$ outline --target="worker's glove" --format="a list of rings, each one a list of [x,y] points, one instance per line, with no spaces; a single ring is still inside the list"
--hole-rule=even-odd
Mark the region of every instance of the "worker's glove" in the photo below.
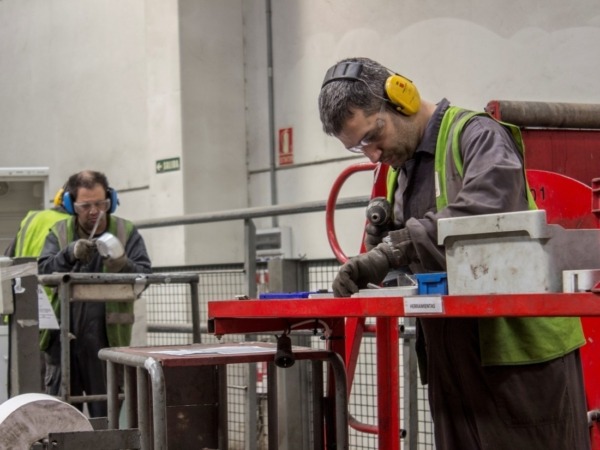
[[[124,254],[115,258],[109,257],[105,258],[103,262],[107,272],[112,273],[118,273],[122,271],[128,264],[128,257]]]
[[[415,252],[407,229],[390,231],[384,241],[371,250],[355,257],[346,262],[340,269],[332,285],[335,297],[349,297],[360,289],[366,288],[368,283],[379,284],[383,281],[390,269],[408,265],[415,256]]]
[[[388,228],[384,226],[379,226],[370,223],[366,225],[365,230],[364,244],[367,251],[371,250],[381,243],[383,238],[388,235]]]
[[[68,248],[69,255],[72,260],[76,260],[80,261],[84,265],[89,263],[93,258],[97,252],[96,245],[94,241],[86,239],[80,239],[76,241],[71,243]]]

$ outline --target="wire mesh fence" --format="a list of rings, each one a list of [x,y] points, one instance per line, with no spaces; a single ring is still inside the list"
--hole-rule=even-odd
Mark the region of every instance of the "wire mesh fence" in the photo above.
[[[188,285],[151,285],[142,296],[146,302],[147,340],[148,345],[177,345],[192,343],[190,289]],[[156,272],[193,272],[199,274],[199,295],[201,324],[206,324],[208,301],[230,300],[246,293],[246,276],[241,263],[226,265],[174,267],[155,268]],[[349,406],[351,416],[361,423],[375,426],[377,422],[376,368],[376,350],[374,337],[367,333],[362,339],[358,361],[352,385]],[[229,450],[245,449],[248,422],[246,403],[246,395],[248,388],[248,365],[232,365],[227,368]],[[418,417],[414,424],[418,427],[417,442],[410,447],[417,450],[434,450],[432,425],[429,413],[426,390],[420,385],[416,390],[416,398],[409,400],[418,404]],[[330,287],[339,267],[337,260],[303,261],[309,291],[325,290]],[[259,449],[266,448],[266,436],[267,430],[265,393],[266,389],[266,365],[256,365],[257,417],[256,423]],[[377,449],[377,435],[351,429],[349,435],[351,449]],[[203,333],[201,338],[204,343],[223,342],[237,342],[249,339],[275,342],[274,335],[226,335],[219,340],[211,334]],[[268,272],[266,263],[258,263],[256,276],[258,293],[268,292]],[[311,347],[325,348],[326,342],[319,336],[310,336],[308,340]],[[402,375],[400,381],[401,396],[405,391]],[[404,422],[404,413],[400,411],[401,422]],[[400,346],[401,354],[404,346]],[[405,401],[401,398],[400,405]]]

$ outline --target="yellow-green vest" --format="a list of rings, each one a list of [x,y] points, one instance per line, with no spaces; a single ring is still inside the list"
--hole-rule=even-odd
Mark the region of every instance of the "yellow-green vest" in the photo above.
[[[43,248],[46,237],[54,224],[69,217],[68,213],[52,209],[46,210],[38,210],[30,211],[21,222],[21,225],[16,237],[14,255],[16,257],[39,257]]]

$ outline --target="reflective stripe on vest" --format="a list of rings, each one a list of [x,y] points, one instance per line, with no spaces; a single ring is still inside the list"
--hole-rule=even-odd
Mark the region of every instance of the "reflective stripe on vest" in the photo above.
[[[107,325],[130,325],[134,323],[134,318],[135,318],[133,313],[117,312],[106,312],[105,316]]]
[[[398,170],[391,167],[388,170],[386,182],[387,196],[387,200],[392,206],[394,202],[394,195],[398,182]]]

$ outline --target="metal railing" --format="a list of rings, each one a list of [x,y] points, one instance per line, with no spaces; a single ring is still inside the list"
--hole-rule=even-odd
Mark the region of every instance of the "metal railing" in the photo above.
[[[245,253],[242,271],[244,291],[250,298],[256,298],[258,291],[255,274],[257,273],[256,252],[256,230],[252,219],[268,217],[326,211],[328,202],[323,201],[291,205],[281,205],[185,215],[140,221],[134,223],[138,228],[143,229],[238,220],[244,220],[245,246]],[[423,425],[428,435],[431,429],[426,402],[419,402],[424,406],[424,410],[415,411],[414,405],[420,401],[416,398],[405,399],[404,405],[411,405],[410,411],[411,417],[400,416],[402,419],[414,425]],[[335,209],[363,208],[368,204],[369,196],[364,196],[344,199],[336,199]],[[186,332],[186,324],[169,325],[164,323],[150,324],[148,330],[155,335],[160,332],[169,330],[178,333]],[[360,433],[360,438],[354,436],[353,448],[376,448],[376,435]],[[371,368],[366,371],[365,378],[370,378],[371,387],[367,387],[363,390],[369,392],[373,387],[372,382],[374,378],[375,365],[368,353],[363,353],[360,359],[366,359]],[[356,385],[361,377],[360,371],[355,378],[352,396],[358,398],[362,393],[360,387]],[[410,450],[434,448],[428,444],[424,446],[417,444],[417,439],[412,438]],[[335,267],[325,285],[321,285],[318,289],[329,288],[337,270],[338,265],[334,261]],[[373,405],[359,406],[362,411],[354,411],[353,416],[363,418],[365,410],[370,410]],[[405,392],[410,392],[414,396],[415,387],[409,387],[413,382],[404,382]],[[419,398],[426,397],[426,390],[418,389]],[[374,353],[374,346],[367,342],[366,345],[371,347],[371,353]],[[218,295],[207,300],[219,300]],[[407,370],[406,375],[412,375],[414,371]],[[377,398],[372,398],[370,402],[376,404]],[[254,382],[255,377],[249,377],[250,383]],[[414,429],[408,434],[414,437]],[[246,448],[255,448],[249,446],[246,439]],[[322,345],[318,342],[312,342],[316,345]],[[369,418],[376,415],[369,413]]]
[[[73,273],[58,273],[47,275],[38,275],[39,284],[58,289],[60,303],[61,376],[60,398],[69,403],[81,403],[108,399],[105,395],[71,396],[70,381],[71,377],[70,356],[70,345],[64,345],[71,341],[70,324],[70,303],[75,302],[134,302],[149,285],[156,284],[189,284],[191,293],[190,302],[192,313],[191,329],[194,342],[201,342],[198,290],[198,275],[194,273],[142,274]]]

